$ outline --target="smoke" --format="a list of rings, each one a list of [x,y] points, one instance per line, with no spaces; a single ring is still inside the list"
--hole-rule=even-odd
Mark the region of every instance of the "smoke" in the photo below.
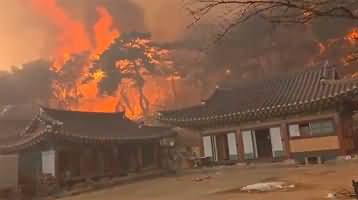
[[[354,46],[348,43],[345,37],[358,24],[352,20],[342,20],[333,18],[316,20],[311,24],[274,25],[260,18],[254,18],[246,22],[235,27],[217,44],[212,46],[208,51],[205,59],[206,70],[223,73],[228,69],[230,72],[230,76],[225,78],[230,82],[244,81],[250,79],[263,78],[266,76],[272,76],[276,74],[318,65],[326,61],[344,70],[342,72],[344,75],[353,71],[346,70],[347,66],[342,60]]]
[[[88,27],[95,22],[96,18],[95,7],[99,5],[107,8],[110,12],[114,20],[115,25],[119,27],[122,32],[150,32],[152,35],[154,40],[162,42],[172,42],[184,38],[188,31],[187,25],[191,23],[191,19],[184,7],[182,0],[134,0],[78,0],[74,1],[68,0],[58,0],[60,4],[73,14],[73,16],[87,23]]]
[[[192,19],[188,14],[184,6],[183,0],[131,0],[143,9],[144,17],[145,21],[146,31],[151,32],[154,40],[164,42],[171,42],[183,39],[190,31],[186,26],[191,23]]]
[[[0,50],[0,69],[10,69],[9,67],[13,65],[20,65],[24,63],[41,57],[45,57],[49,56],[48,52],[52,49],[51,39],[52,32],[45,23],[43,19],[35,14],[31,8],[22,0],[13,0],[6,2],[6,6],[1,6],[0,17],[1,28],[0,31],[0,41],[1,45]]]
[[[120,28],[122,32],[141,31],[145,31],[145,24],[143,10],[136,4],[129,0],[78,0],[74,1],[70,0],[58,0],[58,3],[65,8],[66,12],[71,14],[71,16],[80,21],[85,22],[87,28],[90,29],[97,19],[96,7],[99,6],[105,7],[110,13],[113,19],[115,26]],[[90,32],[92,30],[87,30]]]
[[[22,65],[18,67],[13,66],[10,71],[3,71],[0,75],[0,104],[21,104],[31,102],[46,103],[46,100],[50,98],[52,94],[52,89],[51,85],[54,74],[50,70],[50,63],[46,61],[42,60],[37,60]]]

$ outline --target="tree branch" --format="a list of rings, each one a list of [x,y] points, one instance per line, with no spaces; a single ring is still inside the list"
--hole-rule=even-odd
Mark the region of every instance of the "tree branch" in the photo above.
[[[186,8],[194,19],[193,23],[188,26],[192,26],[196,24],[213,13],[215,13],[215,9],[225,9],[225,6],[234,7],[237,11],[236,16],[225,16],[230,18],[230,22],[226,24],[224,30],[218,34],[216,42],[222,39],[231,29],[239,24],[247,21],[256,16],[260,17],[272,23],[290,24],[295,23],[305,24],[317,18],[327,17],[349,19],[358,19],[358,0],[190,0],[186,4]]]

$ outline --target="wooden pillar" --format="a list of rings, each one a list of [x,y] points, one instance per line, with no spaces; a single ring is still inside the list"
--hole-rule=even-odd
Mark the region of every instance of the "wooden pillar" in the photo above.
[[[136,171],[137,167],[137,150],[135,146],[131,146],[126,148],[125,147],[125,151],[127,155],[126,156],[128,155],[128,162],[129,160],[128,167],[129,165],[128,169],[128,172],[132,172]],[[121,155],[123,155],[124,157],[125,153],[124,155],[123,151]]]
[[[55,155],[55,176],[59,181],[60,179],[60,173],[61,175],[60,168],[60,151],[58,150],[56,150]]]
[[[97,165],[95,174],[104,175],[105,173],[105,160],[104,156],[106,156],[104,152],[104,149],[102,148],[97,148],[96,152],[97,154],[97,161],[96,165]],[[111,155],[106,155],[109,156]]]
[[[160,155],[160,147],[159,143],[155,143],[153,144],[154,146],[154,152],[153,150],[154,156],[154,163],[158,166],[155,166],[159,168],[160,166],[161,161],[160,158],[161,160]]]
[[[79,159],[80,159],[80,176],[86,176],[88,175],[88,171],[87,166],[88,168],[86,161],[87,161],[87,157],[88,153],[87,154],[87,149],[85,149],[80,153],[82,154]]]
[[[354,134],[353,125],[354,124],[353,119],[353,114],[349,114],[351,115],[347,115],[345,121],[345,129],[344,131],[345,135],[349,141],[349,153],[351,153],[356,150],[356,139]]]
[[[136,154],[137,158],[136,160],[137,162],[137,171],[140,171],[143,167],[143,150],[141,145],[139,145],[141,144],[137,145],[137,156]]]
[[[84,174],[84,164],[85,166],[84,161],[84,155],[85,154],[81,153],[82,154],[79,158],[79,166],[80,164],[79,168],[79,172],[80,176],[83,176]]]
[[[85,166],[86,168],[87,173],[86,176],[93,176],[97,169],[98,161],[98,156],[97,152],[93,149],[93,146],[91,146],[89,150],[88,148],[88,152],[86,152],[86,157],[85,161],[87,166]]]
[[[201,133],[199,133],[200,137],[200,156],[204,157],[205,155],[204,147],[203,134]]]
[[[340,124],[341,134],[341,145],[344,149],[344,154],[352,153],[355,149],[355,140],[353,130],[353,116],[352,107],[349,105],[344,105],[340,112],[336,114],[337,122],[338,120]]]
[[[245,161],[244,154],[244,148],[242,136],[240,127],[239,129],[238,127],[236,130],[236,132],[237,148],[239,157],[239,161],[245,162],[243,161]]]
[[[334,116],[334,120],[336,128],[336,132],[339,142],[340,150],[340,154],[345,156],[346,152],[344,141],[344,132],[343,134],[344,130],[343,125],[340,114],[338,113],[337,112]]]
[[[111,149],[112,154],[111,159],[112,159],[111,164],[111,172],[113,175],[114,176],[119,176],[121,172],[120,162],[119,157],[118,147],[114,146]]]
[[[290,138],[288,128],[288,126],[286,122],[283,122],[281,125],[281,134],[282,140],[284,147],[285,154],[287,159],[288,159],[292,158],[291,154],[290,145]]]

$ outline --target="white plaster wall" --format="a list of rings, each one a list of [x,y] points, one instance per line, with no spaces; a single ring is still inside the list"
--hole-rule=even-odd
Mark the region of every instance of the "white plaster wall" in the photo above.
[[[50,174],[54,176],[55,176],[55,151],[53,150],[48,151],[42,152],[42,173],[45,174]]]

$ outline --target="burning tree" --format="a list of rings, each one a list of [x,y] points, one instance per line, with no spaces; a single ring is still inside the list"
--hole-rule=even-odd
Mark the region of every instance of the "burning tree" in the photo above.
[[[39,14],[46,18],[56,31],[55,40],[57,42],[53,52],[52,65],[51,69],[55,75],[52,82],[53,96],[50,102],[51,106],[74,110],[101,112],[112,112],[116,110],[125,110],[128,117],[135,119],[142,117],[159,104],[164,104],[171,96],[172,88],[168,87],[170,80],[177,78],[172,62],[169,57],[170,53],[152,42],[150,34],[142,33],[120,33],[119,25],[114,23],[111,13],[108,8],[99,3],[96,7],[97,20],[90,24],[85,20],[72,17],[58,0],[31,0],[30,4]]]
[[[90,79],[100,76],[98,80],[98,86],[100,94],[105,95],[116,96],[119,94],[118,99],[117,110],[124,110],[128,109],[132,114],[136,112],[132,107],[130,101],[134,99],[129,97],[129,89],[136,88],[139,99],[140,110],[144,115],[148,113],[150,104],[148,98],[144,92],[145,81],[154,81],[151,78],[159,77],[174,78],[177,74],[172,61],[169,58],[169,51],[162,48],[154,44],[150,39],[151,35],[147,33],[142,33],[134,32],[122,35],[114,41],[110,47],[105,51],[103,53],[90,70],[91,74]]]
[[[55,74],[52,85],[54,99],[59,107],[64,108],[71,108],[72,105],[77,105],[80,101],[82,94],[80,86],[81,86],[80,82],[83,75],[83,70],[84,66],[88,66],[89,62],[88,53],[84,53],[80,54],[68,55],[68,58],[64,62],[58,69]]]

